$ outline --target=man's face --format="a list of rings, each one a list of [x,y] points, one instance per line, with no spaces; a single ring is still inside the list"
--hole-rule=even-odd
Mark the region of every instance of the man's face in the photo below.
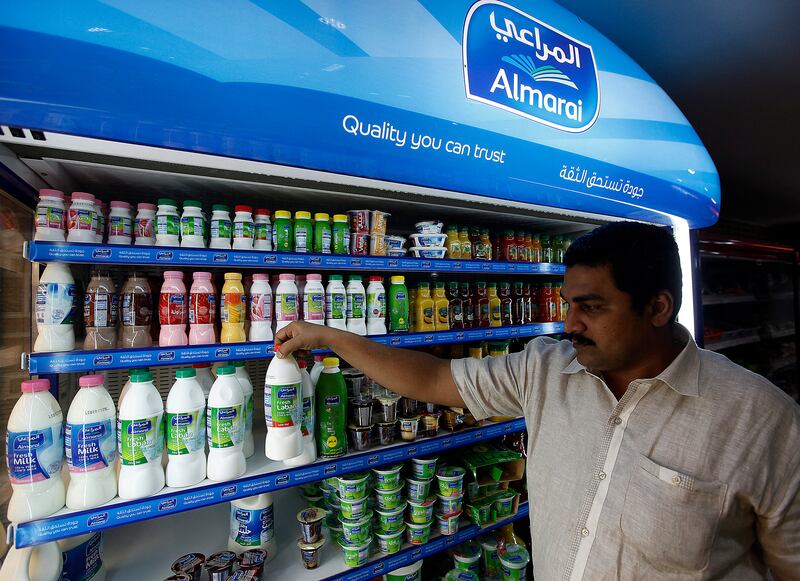
[[[641,358],[653,329],[646,317],[637,313],[632,307],[630,295],[619,290],[615,284],[608,266],[593,267],[580,265],[567,268],[561,295],[569,304],[569,310],[565,325],[565,331],[573,335],[573,345],[576,350],[578,362],[586,367],[599,371],[616,371],[629,368]]]

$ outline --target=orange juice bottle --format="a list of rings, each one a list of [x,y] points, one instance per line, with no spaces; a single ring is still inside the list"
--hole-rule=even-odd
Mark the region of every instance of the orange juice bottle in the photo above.
[[[434,300],[435,326],[435,331],[444,331],[450,329],[449,314],[449,301],[445,293],[445,282],[436,282],[433,300]]]
[[[502,326],[501,301],[497,293],[497,283],[491,282],[488,286],[488,295],[490,319],[489,326],[492,327],[498,327]]]
[[[428,332],[436,330],[435,324],[434,301],[431,296],[429,283],[421,283],[418,288],[415,306],[415,332]]]
[[[446,230],[447,238],[445,243],[447,250],[446,257],[450,259],[459,260],[462,258],[461,249],[461,242],[459,237],[458,226],[456,225],[449,225]]]
[[[220,316],[222,327],[220,339],[221,343],[233,343],[246,341],[246,335],[244,327],[245,320],[244,291],[241,273],[225,273],[225,282],[222,289]]]

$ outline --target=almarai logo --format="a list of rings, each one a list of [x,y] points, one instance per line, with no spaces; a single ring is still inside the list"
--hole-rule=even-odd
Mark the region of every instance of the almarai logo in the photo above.
[[[598,77],[592,47],[505,3],[493,0],[481,0],[472,6],[465,20],[463,42],[463,63],[467,98],[500,108],[558,129],[570,132],[582,132],[591,127],[598,117],[600,101]]]

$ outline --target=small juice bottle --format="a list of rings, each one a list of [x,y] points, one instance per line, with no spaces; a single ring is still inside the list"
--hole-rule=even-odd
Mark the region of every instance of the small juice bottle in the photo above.
[[[498,296],[497,291],[497,283],[491,282],[488,286],[488,299],[490,319],[489,326],[496,327],[502,326],[501,305],[501,300]]]
[[[246,336],[244,328],[245,318],[244,290],[241,273],[225,273],[225,282],[222,289],[220,313],[220,318],[222,325],[220,340],[223,343],[233,343],[246,341]]]
[[[461,282],[459,289],[459,295],[462,301],[463,319],[463,328],[469,329],[476,326],[475,311],[473,304],[472,294],[469,283],[465,282]]]
[[[490,327],[490,306],[485,282],[477,282],[475,286],[475,291],[473,295],[473,302],[475,323],[473,327],[485,328]]]
[[[479,245],[480,250],[479,255],[479,259],[488,261],[492,260],[492,243],[490,237],[490,233],[488,228],[484,228],[480,230]]]
[[[510,285],[508,282],[501,282],[499,290],[501,318],[501,326],[509,326],[513,324],[513,301],[512,301]]]
[[[529,262],[529,247],[526,240],[526,234],[522,231],[517,231],[516,236],[517,258],[519,262]]]
[[[449,304],[449,301],[445,293],[445,282],[435,282],[434,301],[435,323],[435,331],[444,331],[450,329]]]
[[[409,329],[416,331],[417,329],[417,317],[416,306],[418,295],[418,290],[419,284],[416,283],[408,286],[409,305],[409,322],[408,320]]]
[[[428,332],[436,330],[435,324],[434,305],[434,301],[431,296],[429,283],[421,283],[418,288],[415,306],[415,332]]]
[[[449,282],[447,292],[449,315],[449,320],[450,328],[455,329],[462,329],[465,327],[464,316],[463,301],[459,291],[459,287],[457,282]]]
[[[392,276],[388,299],[389,317],[389,333],[408,332],[409,328],[409,324],[408,320],[409,314],[408,290],[405,284],[405,276]],[[317,397],[319,401],[319,393]]]
[[[542,262],[542,247],[539,236],[534,234],[532,237],[531,245],[530,258],[531,262],[536,263]]]
[[[458,227],[457,225],[449,225],[447,228],[447,238],[445,243],[447,248],[446,257],[452,259],[459,260],[462,258],[461,251],[461,243],[459,238]]]
[[[464,260],[470,260],[473,258],[472,253],[472,244],[470,240],[469,232],[467,227],[462,227],[459,232],[459,236],[461,247],[461,258]]]

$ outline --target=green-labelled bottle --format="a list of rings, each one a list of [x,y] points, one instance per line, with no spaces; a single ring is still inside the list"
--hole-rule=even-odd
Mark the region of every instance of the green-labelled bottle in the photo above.
[[[390,316],[390,324],[389,333],[409,332],[409,295],[404,276],[392,276],[389,291],[388,301]]]
[[[347,451],[346,427],[347,419],[347,388],[339,367],[339,359],[334,357],[328,357],[323,360],[323,369],[319,376],[316,386],[315,396],[316,400],[316,438],[318,455],[323,458],[335,458],[344,455]]]

